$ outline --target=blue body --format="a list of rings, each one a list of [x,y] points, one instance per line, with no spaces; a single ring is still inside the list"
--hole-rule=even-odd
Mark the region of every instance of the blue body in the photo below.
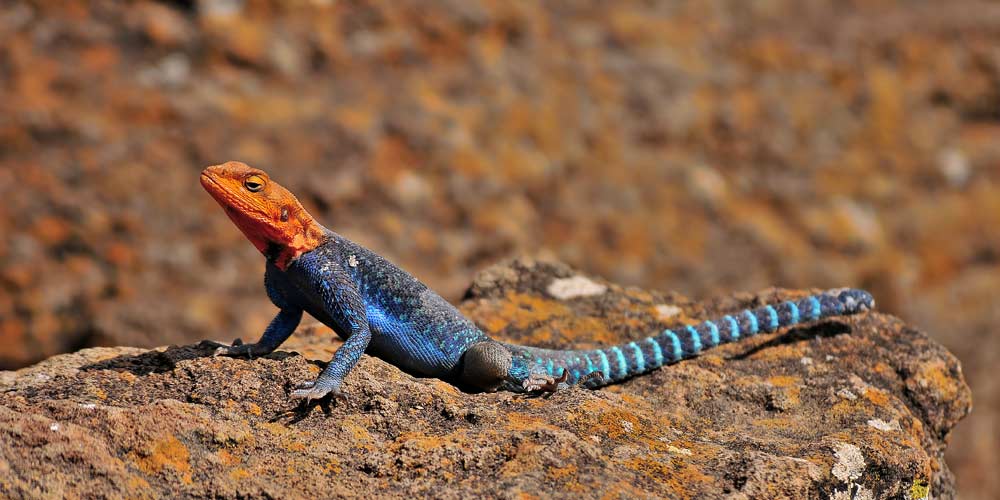
[[[460,383],[462,358],[471,345],[491,340],[458,310],[411,275],[375,253],[328,230],[328,239],[315,249],[299,256],[283,272],[269,260],[264,281],[271,301],[281,309],[258,343],[263,352],[275,349],[293,332],[305,311],[335,330],[345,341],[315,384],[335,391],[363,353],[368,352],[413,374],[440,378]],[[586,385],[593,387],[616,382],[695,355],[708,348],[764,332],[832,316],[860,312],[874,307],[870,294],[860,290],[846,289],[740,312],[694,326],[672,328],[645,339],[596,350],[553,350],[502,344],[512,354],[504,389],[523,390],[522,383],[530,377],[558,377],[565,368],[570,385],[592,373],[599,372],[604,376],[588,379]]]

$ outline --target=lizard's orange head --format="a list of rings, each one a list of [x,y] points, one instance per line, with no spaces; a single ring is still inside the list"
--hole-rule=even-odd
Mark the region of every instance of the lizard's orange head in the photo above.
[[[231,161],[226,163],[208,167],[201,173],[201,183],[206,190],[223,208],[230,218],[260,252],[273,259],[279,268],[285,269],[290,262],[304,252],[314,249],[322,241],[324,230],[302,206],[295,196],[279,184],[271,180],[265,172],[240,162]]]

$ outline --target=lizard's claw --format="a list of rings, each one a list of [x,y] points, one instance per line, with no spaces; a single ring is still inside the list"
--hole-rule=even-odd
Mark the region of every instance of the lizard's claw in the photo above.
[[[205,342],[217,347],[212,356],[238,356],[243,354],[241,353],[235,352],[237,347],[244,345],[240,338],[235,338],[232,343],[228,345],[220,342],[210,341]]]
[[[562,374],[559,378],[554,378],[550,376],[539,374],[532,374],[522,382],[522,387],[525,392],[532,392],[553,393],[557,391],[560,384],[565,383],[568,378],[568,371],[564,368]]]
[[[335,386],[317,385],[315,381],[310,381],[299,384],[299,387],[290,394],[290,399],[300,399],[307,403],[316,400],[320,400],[325,398],[329,398],[342,401],[346,400],[346,396],[340,391],[339,387]]]

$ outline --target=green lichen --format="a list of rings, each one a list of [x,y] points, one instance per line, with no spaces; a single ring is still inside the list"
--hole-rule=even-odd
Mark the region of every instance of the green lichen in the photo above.
[[[916,479],[909,490],[909,498],[912,500],[916,500],[927,499],[929,496],[930,490],[928,482],[922,479]]]

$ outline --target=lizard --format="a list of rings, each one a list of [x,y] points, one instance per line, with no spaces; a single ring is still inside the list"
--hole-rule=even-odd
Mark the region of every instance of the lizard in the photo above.
[[[218,344],[217,355],[258,358],[274,351],[294,332],[306,312],[331,328],[345,341],[315,380],[304,382],[290,393],[292,399],[314,400],[342,396],[342,384],[363,353],[372,354],[414,375],[438,378],[474,391],[506,390],[523,393],[548,393],[573,385],[597,389],[697,355],[706,349],[759,334],[838,316],[861,313],[874,308],[874,298],[866,291],[848,288],[828,290],[799,299],[744,310],[693,325],[668,329],[643,339],[597,349],[555,350],[506,343],[490,338],[454,306],[410,274],[378,254],[322,226],[303,207],[296,197],[262,170],[234,161],[204,168],[199,180],[205,189],[217,201],[234,224],[266,258],[265,290],[278,311],[257,342],[244,344],[238,339],[229,345]]]

